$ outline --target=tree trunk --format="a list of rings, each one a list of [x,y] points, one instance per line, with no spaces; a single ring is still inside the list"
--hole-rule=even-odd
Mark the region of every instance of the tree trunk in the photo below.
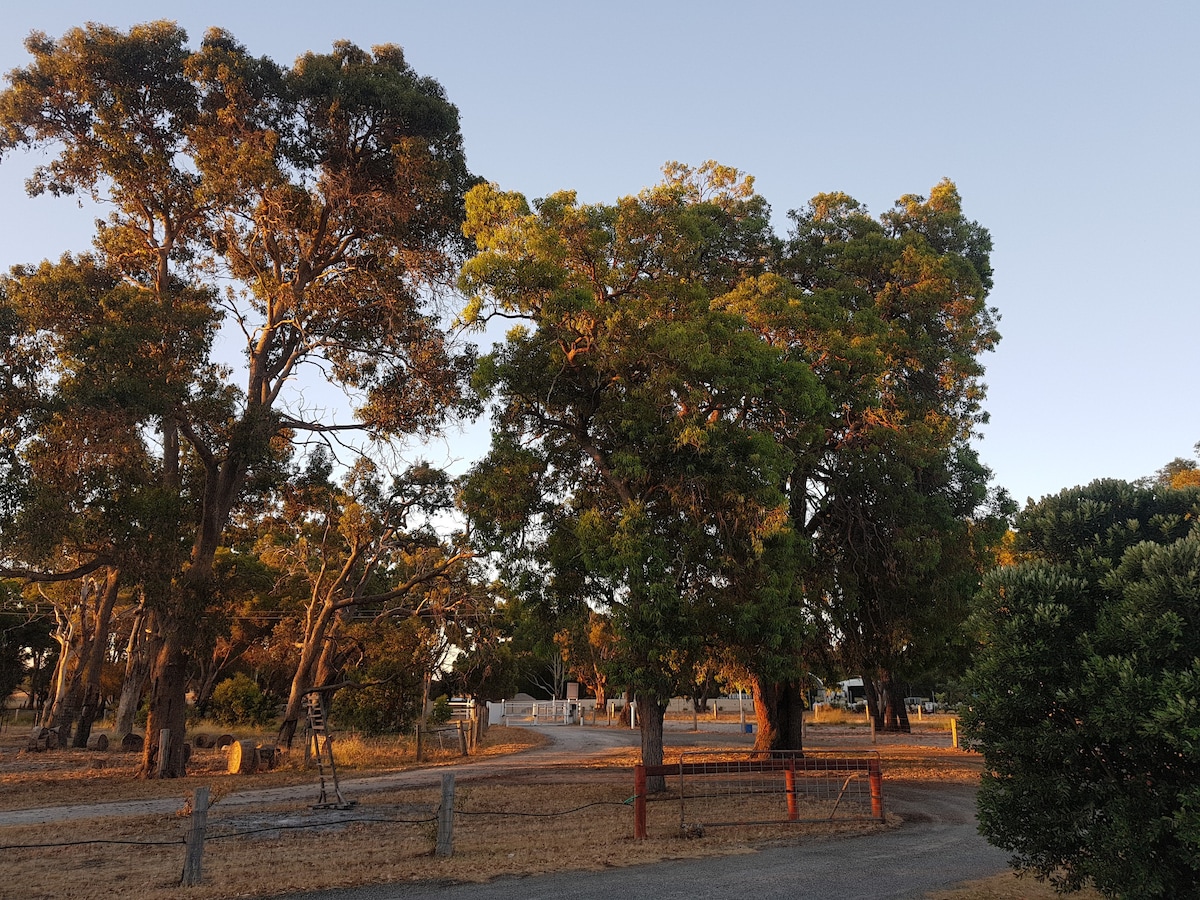
[[[58,746],[65,748],[70,745],[74,724],[83,703],[83,686],[76,671],[69,677],[65,685],[60,687],[53,703],[49,717],[49,727],[57,734]]]
[[[597,678],[594,686],[595,706],[595,710],[603,710],[607,705],[606,684],[603,679]]]
[[[331,667],[331,661],[326,660],[325,656],[329,642],[327,638],[332,627],[337,628],[332,605],[325,602],[315,615],[310,614],[297,667],[292,679],[287,703],[277,737],[277,744],[291,749],[306,694],[319,683],[321,672],[317,671],[314,679],[314,670]]]
[[[169,729],[168,758],[161,767],[162,777],[171,778],[186,776],[185,740],[186,719],[187,651],[177,630],[170,630],[164,635],[151,671],[149,713],[143,759],[139,775],[146,778],[158,777],[160,769],[158,736],[162,729]]]
[[[803,717],[806,706],[802,682],[770,682],[752,675],[752,692],[757,730],[753,749],[764,751],[801,751],[803,747]]]
[[[642,764],[648,766],[661,765],[664,757],[663,726],[667,703],[640,693],[637,697],[637,713],[641,742]],[[659,793],[666,789],[665,776],[649,776],[647,780],[647,793]]]
[[[51,695],[43,712],[41,724],[62,735],[64,745],[69,736],[75,715],[81,702],[77,673],[79,663],[78,646],[82,625],[86,618],[84,613],[80,613],[78,623],[70,611],[56,604],[55,611],[57,625],[54,638],[59,647],[59,652],[51,682]],[[80,592],[86,595],[88,579],[84,579]]]
[[[890,670],[884,670],[881,674],[881,694],[885,704],[884,711],[884,730],[892,732],[911,733],[911,727],[903,699],[902,686],[893,679]]]
[[[877,731],[884,732],[898,732],[909,733],[911,729],[900,686],[894,682],[889,669],[878,669],[878,680],[871,678],[864,678],[868,709]]]
[[[119,586],[119,571],[109,568],[97,605],[94,628],[88,645],[81,660],[80,681],[80,708],[78,714],[78,723],[73,746],[79,748],[86,748],[101,705],[101,680],[104,660],[108,646],[112,612],[117,599]]]
[[[114,725],[114,734],[122,735],[132,732],[137,710],[143,695],[153,658],[158,654],[158,635],[148,631],[147,624],[149,617],[145,608],[138,610],[131,631],[126,653],[126,669]]]

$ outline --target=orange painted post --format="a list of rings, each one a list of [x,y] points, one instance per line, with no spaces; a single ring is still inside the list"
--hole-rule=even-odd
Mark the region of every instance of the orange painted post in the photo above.
[[[642,840],[647,838],[646,806],[646,772],[644,764],[635,765],[635,794],[634,801],[635,821],[634,825],[635,835],[635,840]]]
[[[882,789],[882,778],[880,765],[877,760],[872,760],[869,765],[869,780],[871,797],[872,815],[880,821],[884,820]]]
[[[785,769],[785,783],[788,817],[789,822],[798,820],[798,814],[795,779],[795,763],[793,758]]]

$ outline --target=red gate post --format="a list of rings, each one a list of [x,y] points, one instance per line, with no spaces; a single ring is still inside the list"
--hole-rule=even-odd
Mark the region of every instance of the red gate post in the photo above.
[[[871,797],[872,815],[880,821],[884,821],[882,790],[882,779],[880,763],[876,758],[869,761],[869,780]]]
[[[788,818],[789,821],[796,821],[798,817],[795,778],[795,757],[789,759],[785,772],[785,784]]]
[[[642,840],[647,838],[646,805],[646,771],[644,765],[638,763],[635,767],[635,785],[634,808],[635,813],[634,832],[635,840]]]

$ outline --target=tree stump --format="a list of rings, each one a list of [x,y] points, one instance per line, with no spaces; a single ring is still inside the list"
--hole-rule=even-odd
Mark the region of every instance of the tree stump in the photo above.
[[[221,734],[216,740],[216,747],[223,749],[232,745],[235,740],[232,734]]]
[[[258,758],[258,768],[266,770],[272,770],[277,766],[279,755],[279,751],[277,747],[273,745],[266,745],[257,748]]]
[[[32,731],[27,746],[27,751],[32,752],[38,752],[45,751],[48,745],[49,729],[39,726],[35,726]]]
[[[193,736],[193,744],[198,749],[207,749],[215,746],[216,740],[212,735],[205,733],[199,733]]]
[[[142,752],[144,748],[144,739],[141,735],[131,732],[124,735],[121,740],[121,750],[124,752]]]
[[[91,735],[88,740],[87,745],[87,749],[93,751],[107,751],[109,747],[109,737],[105,734],[101,733]]]
[[[231,743],[227,771],[231,774],[252,774],[257,768],[259,754],[254,742],[250,740],[242,740]]]

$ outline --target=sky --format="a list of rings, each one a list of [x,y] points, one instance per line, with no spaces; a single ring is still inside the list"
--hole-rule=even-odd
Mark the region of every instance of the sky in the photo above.
[[[583,202],[610,202],[657,182],[664,163],[715,160],[753,175],[783,234],[788,210],[803,207],[816,193],[843,190],[880,215],[905,193],[925,194],[945,176],[957,183],[967,216],[991,230],[995,286],[988,302],[999,310],[1002,341],[985,359],[989,419],[977,448],[999,484],[1021,504],[1100,477],[1147,477],[1176,457],[1192,458],[1200,429],[1200,167],[1200,4],[1192,0],[944,2],[793,2],[684,0],[508,2],[340,2],[44,0],[6,10],[0,30],[0,72],[29,64],[22,40],[34,29],[55,37],[90,20],[120,28],[162,18],[179,22],[196,45],[209,26],[223,27],[255,54],[286,62],[344,38],[363,47],[399,43],[413,68],[440,81],[460,111],[468,163],[475,174],[533,198],[572,188]],[[26,198],[22,184],[36,160],[19,152],[0,162],[0,270],[88,248],[95,211],[72,199]],[[462,461],[482,452],[486,444],[478,430],[446,439],[448,455]]]

